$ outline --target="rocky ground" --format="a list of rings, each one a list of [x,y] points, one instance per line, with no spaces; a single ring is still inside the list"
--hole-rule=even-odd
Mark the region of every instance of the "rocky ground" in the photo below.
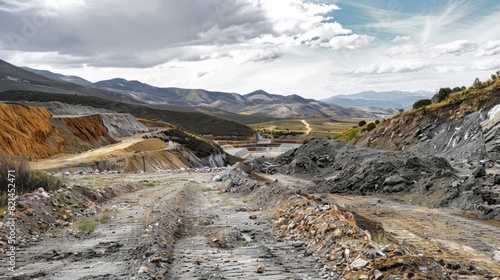
[[[19,229],[16,274],[9,274],[2,262],[0,279],[493,279],[500,276],[500,249],[498,224],[490,224],[468,217],[377,197],[347,197],[325,193],[317,193],[317,184],[311,181],[277,174],[268,175],[252,172],[252,164],[245,163],[221,172],[208,169],[166,173],[69,175],[64,178],[67,187],[52,194],[41,191],[21,197],[22,204],[17,222]],[[82,222],[95,221],[96,230],[85,232]],[[6,250],[4,237],[1,249]]]

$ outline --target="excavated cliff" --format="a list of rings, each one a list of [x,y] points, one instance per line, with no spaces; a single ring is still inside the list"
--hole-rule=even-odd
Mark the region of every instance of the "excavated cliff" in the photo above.
[[[68,116],[55,118],[47,108],[36,106],[27,106],[19,104],[10,104],[0,103],[0,153],[11,155],[16,155],[40,159],[49,157],[59,153],[79,153],[88,150],[117,142],[115,138],[130,136],[138,133],[154,131],[138,122],[129,114],[110,114],[72,117]],[[80,108],[68,106],[59,107],[66,112],[81,113],[77,110],[92,111],[91,108]]]
[[[436,155],[445,157],[449,159],[457,159],[476,160],[483,159],[500,160],[499,154],[500,148],[500,126],[498,110],[493,110],[500,102],[500,88],[470,97],[462,101],[435,108],[426,108],[411,114],[403,115],[386,121],[373,131],[352,142],[353,145],[378,149],[398,151],[396,150],[415,151],[430,155]]]
[[[11,155],[20,155],[35,158],[45,158],[62,151],[64,144],[64,139],[61,135],[58,130],[53,127],[50,123],[51,115],[46,108],[38,107],[26,107],[21,105],[9,104],[0,104],[0,153]]]
[[[101,118],[101,117],[95,115],[91,116],[81,117],[65,118],[61,118],[61,120],[65,125],[69,127],[76,136],[90,144],[99,145],[106,145],[110,144],[115,143],[115,140],[109,135],[108,131]]]

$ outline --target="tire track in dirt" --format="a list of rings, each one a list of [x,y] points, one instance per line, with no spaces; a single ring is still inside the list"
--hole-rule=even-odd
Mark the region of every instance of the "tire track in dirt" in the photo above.
[[[191,214],[195,216],[197,220],[194,230],[196,234],[177,241],[174,253],[176,257],[167,279],[330,279],[332,271],[327,269],[318,258],[311,256],[305,256],[300,242],[291,242],[276,238],[273,225],[273,220],[261,209],[248,208],[246,201],[238,196],[211,191],[202,193],[196,207]],[[261,265],[266,266],[261,273],[256,272]]]

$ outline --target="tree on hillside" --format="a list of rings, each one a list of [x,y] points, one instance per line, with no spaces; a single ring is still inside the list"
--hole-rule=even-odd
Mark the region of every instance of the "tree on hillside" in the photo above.
[[[371,131],[376,128],[376,124],[372,122],[368,124],[366,129],[368,130],[366,131]]]
[[[472,86],[474,87],[472,88],[479,89],[482,87],[482,83],[479,78],[476,77],[476,79],[474,81]]]
[[[365,124],[366,126],[366,121],[363,120],[359,122],[358,125],[360,127],[364,126]]]
[[[452,89],[452,93],[454,93],[462,91],[466,89],[466,87],[464,86],[460,87],[455,87]]]
[[[448,87],[444,88],[440,88],[437,95],[437,101],[438,103],[446,99],[453,91]]]
[[[427,106],[432,104],[432,101],[429,99],[422,99],[420,100],[419,100],[413,104],[413,109],[416,109]]]

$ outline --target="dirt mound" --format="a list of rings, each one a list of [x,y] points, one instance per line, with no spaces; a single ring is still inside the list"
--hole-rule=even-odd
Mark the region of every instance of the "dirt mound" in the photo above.
[[[320,186],[333,193],[341,193],[348,192],[354,194],[393,193],[406,192],[419,185],[432,183],[442,178],[453,179],[453,167],[443,158],[427,156],[417,156],[410,153],[388,152],[350,146],[346,145],[339,141],[330,139],[314,139],[295,150],[292,150],[275,159],[275,163],[282,166],[274,168],[280,172],[317,180]]]
[[[126,148],[125,149],[125,150],[130,152],[135,151],[152,151],[161,150],[167,148],[167,146],[165,142],[159,139],[153,138],[155,139],[147,139],[140,142],[134,144]]]

